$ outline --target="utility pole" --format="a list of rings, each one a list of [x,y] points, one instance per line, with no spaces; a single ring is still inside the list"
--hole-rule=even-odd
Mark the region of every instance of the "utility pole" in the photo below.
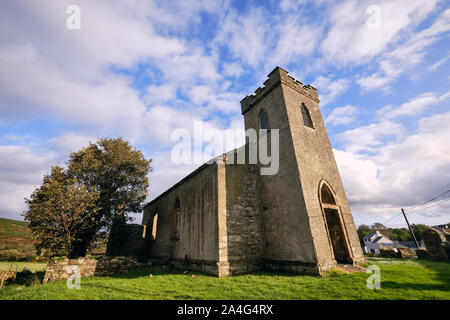
[[[417,249],[419,249],[419,246],[416,238],[412,229],[406,216],[405,212],[403,208],[401,208],[402,213],[405,219],[408,226],[410,232],[413,238],[416,245]]]

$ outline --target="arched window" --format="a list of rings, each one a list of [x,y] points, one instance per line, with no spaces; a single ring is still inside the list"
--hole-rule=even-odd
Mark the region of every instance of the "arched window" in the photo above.
[[[310,113],[308,109],[304,103],[301,104],[301,109],[304,125],[306,126],[314,129],[313,123],[312,120]]]
[[[155,213],[153,217],[152,228],[152,240],[156,240],[157,230],[158,213]]]
[[[174,239],[178,239],[179,233],[179,229],[180,215],[181,211],[180,200],[178,199],[176,199],[173,213],[172,224],[172,238]]]
[[[333,195],[331,191],[326,184],[323,184],[321,190],[321,197],[322,203],[327,204],[336,204],[336,202]]]
[[[262,109],[259,115],[259,129],[261,130],[265,129],[270,130],[270,127],[268,115],[266,111]]]

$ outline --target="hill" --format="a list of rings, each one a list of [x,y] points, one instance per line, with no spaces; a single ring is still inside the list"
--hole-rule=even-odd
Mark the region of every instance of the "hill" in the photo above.
[[[36,250],[34,246],[36,242],[34,235],[28,227],[28,223],[24,221],[20,221],[2,218],[0,218],[0,260],[11,260],[15,261],[28,259],[32,260],[32,256],[36,256]]]

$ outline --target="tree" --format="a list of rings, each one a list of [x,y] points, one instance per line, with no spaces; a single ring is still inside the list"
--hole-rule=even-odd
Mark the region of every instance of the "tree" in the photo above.
[[[360,225],[357,230],[358,236],[361,243],[363,242],[363,238],[368,234],[371,232],[370,226],[362,224],[364,225]]]
[[[381,223],[374,223],[371,227],[372,230],[379,231],[384,230],[387,228]]]
[[[99,213],[91,225],[91,229],[86,232],[84,236],[90,242],[98,231],[102,229],[110,230],[112,224],[122,224],[131,219],[127,214],[142,211],[142,205],[146,198],[149,184],[148,174],[151,170],[151,159],[146,160],[142,152],[132,148],[130,144],[119,137],[115,139],[99,139],[97,143],[93,143],[77,152],[71,154],[68,163],[68,173],[89,188],[96,188],[100,194],[97,203]]]
[[[423,224],[412,224],[412,226],[411,227],[414,233],[417,240],[417,241],[421,241],[423,237],[423,235],[429,228],[429,227]]]
[[[40,242],[39,247],[49,249],[53,252],[61,252],[71,258],[75,258],[79,256],[79,248],[85,246],[86,239],[84,237],[85,232],[90,228],[91,222],[95,221],[98,215],[99,210],[97,203],[100,193],[94,188],[89,188],[70,176],[64,169],[58,166],[53,166],[49,175],[44,175],[43,184],[32,193],[30,199],[25,199],[28,209],[24,212],[25,220],[30,221],[30,227]]]

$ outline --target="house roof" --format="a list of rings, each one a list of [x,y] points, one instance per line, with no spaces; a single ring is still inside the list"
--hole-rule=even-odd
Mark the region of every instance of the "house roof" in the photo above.
[[[373,243],[392,243],[393,241],[378,231],[376,231],[370,233],[363,238],[363,240],[368,240]],[[384,240],[384,242],[381,242],[381,240]]]

